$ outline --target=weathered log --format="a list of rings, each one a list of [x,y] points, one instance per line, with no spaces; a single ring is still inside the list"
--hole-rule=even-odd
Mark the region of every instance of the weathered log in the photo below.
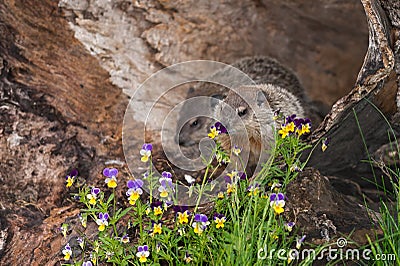
[[[0,30],[1,34],[0,47],[0,145],[1,149],[0,156],[0,204],[1,208],[0,219],[0,264],[5,265],[31,264],[36,265],[53,264],[60,259],[57,250],[61,245],[57,230],[65,215],[76,215],[64,186],[65,175],[71,168],[78,168],[82,176],[92,181],[106,160],[115,159],[122,161],[120,142],[120,126],[127,99],[121,90],[111,85],[108,79],[108,74],[74,37],[56,3],[51,1],[0,1]]]
[[[374,172],[370,169],[374,162],[361,162],[370,160],[373,154],[383,145],[395,139],[399,135],[398,126],[395,121],[389,122],[398,115],[397,100],[398,87],[391,82],[393,78],[392,71],[396,65],[393,47],[393,43],[397,42],[396,36],[391,35],[392,27],[396,27],[388,18],[390,14],[399,12],[398,6],[393,4],[387,4],[392,1],[383,1],[390,13],[385,12],[379,1],[362,1],[367,16],[370,35],[368,51],[354,87],[349,93],[334,104],[331,111],[325,118],[323,122],[311,137],[315,143],[325,138],[330,138],[330,147],[326,152],[316,149],[311,158],[309,165],[316,167],[324,174],[340,176],[344,178],[349,178],[367,187],[375,186]],[[382,175],[376,168],[377,175]]]
[[[338,232],[345,235],[351,235],[352,239],[359,243],[367,244],[366,233],[372,238],[376,236],[370,228],[376,226],[379,215],[373,211],[366,208],[360,199],[362,192],[355,186],[348,183],[347,186],[354,188],[351,195],[345,195],[333,189],[329,178],[321,175],[318,171],[312,168],[306,168],[297,179],[290,183],[287,189],[288,205],[287,207],[290,219],[300,226],[302,234],[306,234],[309,241],[313,243],[325,243],[339,237]]]

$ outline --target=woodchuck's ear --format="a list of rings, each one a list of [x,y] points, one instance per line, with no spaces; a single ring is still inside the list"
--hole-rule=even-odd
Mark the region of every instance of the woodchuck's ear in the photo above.
[[[216,95],[212,95],[210,100],[211,106],[211,108],[213,108],[221,101],[225,98],[224,95],[218,94],[214,94]]]
[[[267,99],[266,96],[262,90],[258,90],[256,96],[256,102],[259,107],[264,103],[268,100]]]

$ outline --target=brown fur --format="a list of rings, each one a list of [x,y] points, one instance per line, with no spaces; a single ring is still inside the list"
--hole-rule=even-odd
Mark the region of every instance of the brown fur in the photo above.
[[[294,94],[302,101],[307,101],[307,98],[299,81],[293,72],[279,63],[274,59],[265,56],[245,57],[231,65],[242,71],[246,74],[257,84],[274,84],[284,88]],[[180,112],[177,128],[176,142],[182,146],[189,147],[193,146],[198,153],[197,147],[201,139],[207,136],[207,132],[212,124],[215,122],[213,119],[202,116],[196,116],[197,111],[197,107],[190,104],[184,104]],[[206,96],[213,97],[217,99],[224,99],[231,90],[217,84],[203,82],[189,90],[187,99],[199,96]],[[229,79],[230,71],[222,70],[214,74],[211,80]],[[213,107],[211,102],[201,102],[198,108],[211,108]],[[185,117],[192,117],[189,121],[184,120]]]
[[[218,139],[221,143],[221,147],[227,151],[231,151],[231,144],[236,145],[244,150],[248,156],[248,167],[245,168],[249,172],[253,172],[256,166],[266,161],[269,156],[266,152],[271,149],[271,145],[273,141],[273,131],[276,126],[273,118],[274,112],[279,109],[284,116],[295,114],[300,117],[304,117],[304,110],[300,99],[285,89],[275,85],[269,84],[263,84],[251,86],[243,86],[229,92],[226,98],[221,103],[216,106],[215,113],[215,118],[227,127],[229,135],[225,134],[219,135]]]

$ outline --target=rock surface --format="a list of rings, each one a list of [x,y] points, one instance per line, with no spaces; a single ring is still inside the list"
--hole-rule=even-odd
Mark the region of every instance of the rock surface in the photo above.
[[[362,195],[345,195],[336,191],[331,185],[329,178],[322,175],[316,170],[311,168],[306,168],[295,180],[288,185],[287,190],[287,208],[289,213],[290,221],[294,221],[301,229],[301,235],[307,235],[307,240],[312,243],[326,243],[343,236],[350,236],[361,244],[367,244],[365,234],[368,234],[371,239],[375,237],[374,231],[371,230],[371,223],[377,225],[378,214],[373,211],[366,208],[364,202],[359,197]]]

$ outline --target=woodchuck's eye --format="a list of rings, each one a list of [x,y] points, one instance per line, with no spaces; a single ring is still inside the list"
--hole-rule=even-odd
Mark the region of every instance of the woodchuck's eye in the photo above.
[[[247,108],[245,107],[239,107],[237,111],[238,111],[238,115],[241,117],[247,114]]]
[[[192,127],[196,127],[198,124],[198,120],[197,119],[193,121],[192,122],[190,125]]]

